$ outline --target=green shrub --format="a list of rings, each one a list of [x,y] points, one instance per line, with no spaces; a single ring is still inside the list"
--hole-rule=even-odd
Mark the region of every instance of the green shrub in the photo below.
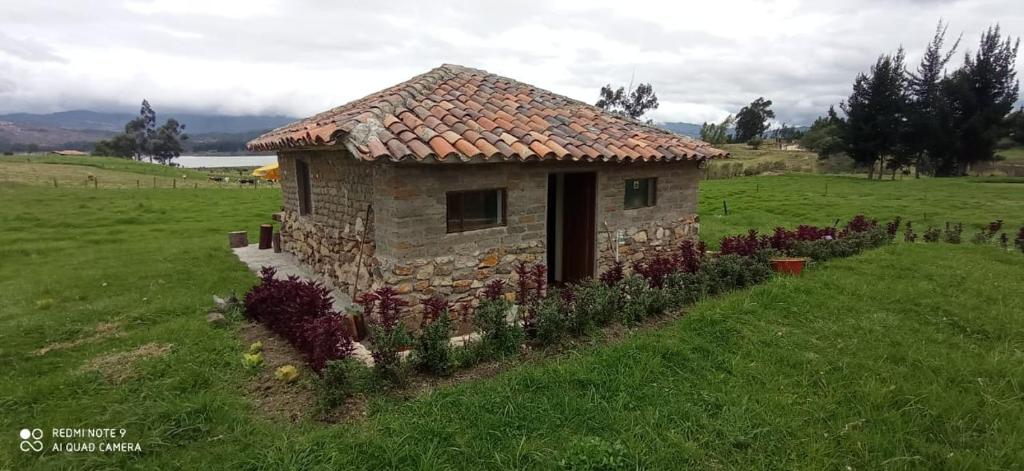
[[[328,361],[318,375],[314,376],[313,383],[318,405],[321,411],[326,411],[343,404],[345,400],[354,393],[364,388],[368,380],[369,370],[357,360],[348,358],[341,360],[334,360]]]
[[[572,294],[572,307],[569,311],[566,321],[568,330],[574,335],[581,336],[594,329],[608,324],[615,319],[619,309],[620,292],[618,286],[607,286],[603,283],[595,280],[585,280],[579,284],[571,286]]]
[[[620,284],[622,300],[621,299],[620,320],[626,324],[635,324],[648,317],[661,314],[668,306],[668,298],[662,290],[651,288],[645,279],[636,275],[629,275]]]
[[[567,318],[566,314],[567,308],[560,291],[553,290],[546,296],[536,300],[531,307],[533,314],[533,338],[542,345],[553,345],[563,338],[567,329]]]
[[[708,293],[710,289],[706,273],[698,271],[694,273],[687,273],[679,272],[671,274],[667,277],[663,288],[668,302],[671,307],[679,307],[685,305],[694,303],[705,297]]]
[[[766,280],[772,276],[773,272],[769,258],[764,253],[751,257],[747,257],[736,255],[723,255],[709,262],[702,265],[699,271],[706,279],[709,293],[718,293],[743,288]]]
[[[489,357],[500,357],[516,353],[524,339],[523,328],[516,323],[509,323],[507,317],[512,308],[512,303],[502,296],[492,299],[481,300],[474,313],[474,324],[481,336],[481,346]]]
[[[436,314],[436,318],[422,327],[416,338],[413,351],[414,364],[417,370],[424,372],[442,376],[446,376],[451,373],[453,364],[452,349],[450,342],[452,331],[452,323],[446,308]]]

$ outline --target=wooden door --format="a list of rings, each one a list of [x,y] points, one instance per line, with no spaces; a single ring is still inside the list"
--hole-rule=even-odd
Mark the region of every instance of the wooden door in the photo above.
[[[594,276],[595,241],[596,173],[566,173],[564,177],[563,212],[562,282],[573,282]]]

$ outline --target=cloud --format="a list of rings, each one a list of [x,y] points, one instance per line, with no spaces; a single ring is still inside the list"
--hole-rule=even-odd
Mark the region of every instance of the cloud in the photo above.
[[[449,1],[332,2],[307,0],[98,0],[86,3],[39,0],[0,4],[5,26],[0,36],[0,112],[27,111],[42,112],[76,108],[133,109],[146,97],[160,110],[186,110],[237,114],[272,113],[306,116],[390,86],[446,62],[481,68],[588,102],[595,102],[600,85],[651,82],[662,105],[648,116],[659,121],[716,121],[760,96],[772,99],[780,122],[805,124],[848,95],[854,75],[867,69],[879,54],[907,46],[911,65],[917,61],[939,18],[948,19],[952,36],[964,32],[964,47],[973,47],[982,29],[998,21],[1008,35],[1024,35],[1024,11],[1004,1],[883,1],[719,0],[711,3],[599,0],[501,2]]]

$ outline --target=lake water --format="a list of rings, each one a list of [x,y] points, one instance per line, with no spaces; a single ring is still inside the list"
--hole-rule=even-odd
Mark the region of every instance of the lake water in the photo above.
[[[182,167],[189,168],[212,167],[259,167],[275,163],[277,159],[276,155],[182,155],[173,161]]]

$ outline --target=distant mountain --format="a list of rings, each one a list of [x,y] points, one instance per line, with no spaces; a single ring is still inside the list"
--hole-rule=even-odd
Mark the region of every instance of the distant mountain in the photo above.
[[[699,138],[702,125],[682,122],[666,122],[657,124],[658,127],[683,135],[695,138]]]
[[[115,132],[122,131],[126,122],[134,118],[138,114],[99,112],[84,110],[76,110],[45,114],[19,113],[0,115],[0,121],[10,122],[18,125],[40,128],[59,128],[71,130],[91,130]],[[232,116],[224,115],[206,115],[190,113],[161,113],[157,112],[158,125],[169,118],[173,118],[186,125],[186,131],[191,134],[214,133],[240,133],[271,129],[293,122],[295,118],[277,115]]]
[[[125,123],[138,115],[130,113],[114,113],[77,110],[46,114],[18,113],[0,115],[0,151],[49,150],[68,149],[91,150],[94,143],[123,131]],[[158,125],[172,117],[185,125],[189,140],[185,143],[188,152],[244,152],[246,142],[271,129],[293,122],[295,118],[276,115],[233,116],[221,115],[205,115],[185,113],[159,113],[157,117]]]
[[[8,121],[0,120],[0,151],[22,151],[39,149],[44,150],[72,149],[81,150],[90,150],[96,141],[108,138],[114,134],[110,131],[90,130],[78,130],[18,124]]]

